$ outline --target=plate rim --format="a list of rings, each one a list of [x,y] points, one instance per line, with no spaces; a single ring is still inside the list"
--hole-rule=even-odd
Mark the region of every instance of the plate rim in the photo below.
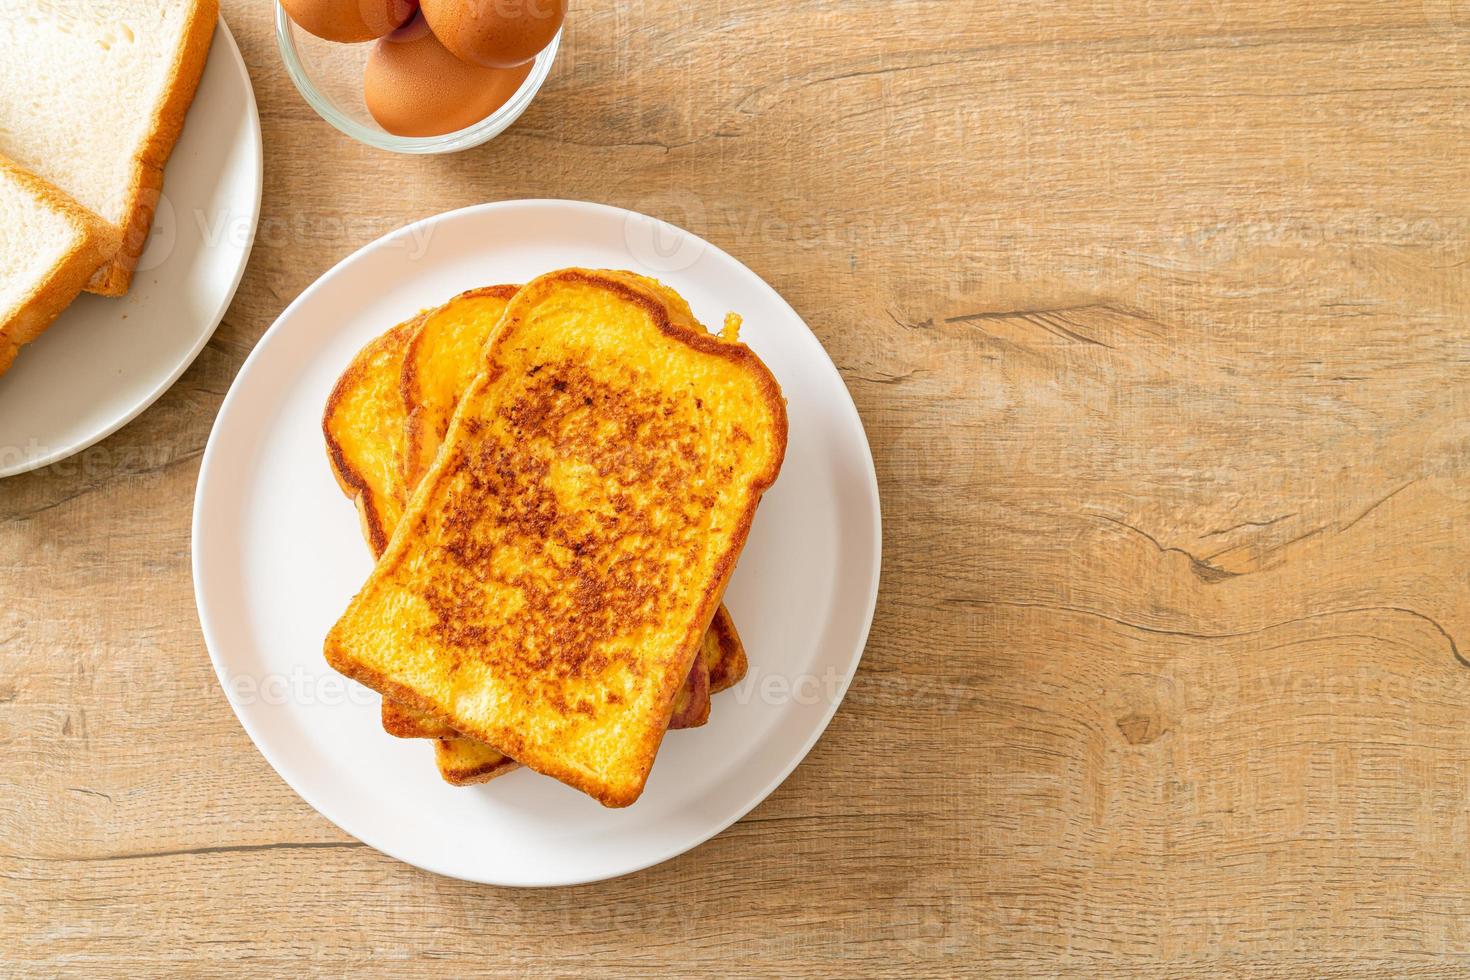
[[[221,38],[228,42],[225,48],[244,83],[250,128],[255,148],[253,200],[248,232],[241,251],[241,257],[229,288],[223,294],[217,310],[207,318],[210,323],[187,353],[165,378],[135,404],[95,431],[70,445],[57,447],[42,455],[0,467],[0,479],[28,473],[67,459],[100,443],[135,420],[161,398],[193,364],[215,333],[234,299],[252,255],[261,209],[263,190],[263,140],[257,102],[251,77],[238,45],[222,14],[217,17],[216,32],[211,51]]]
[[[323,819],[351,838],[403,864],[445,877],[495,887],[536,888],[567,887],[610,880],[641,872],[700,847],[750,814],[773,794],[807,758],[840,709],[865,655],[876,611],[883,569],[882,504],[875,462],[864,422],[840,370],[805,320],[773,286],[739,260],[702,237],[669,222],[614,205],[561,198],[526,198],[487,202],[454,209],[412,221],[361,246],[319,275],[286,306],[253,346],[231,384],[210,428],[197,479],[190,529],[191,576],[201,631],[221,692],[258,753],[277,776]],[[348,829],[324,810],[315,797],[282,771],[264,748],[253,725],[228,693],[225,666],[218,654],[206,601],[199,549],[206,495],[220,453],[217,432],[267,343],[298,306],[309,303],[326,282],[369,253],[396,238],[430,225],[475,213],[545,207],[587,211],[600,216],[653,221],[668,225],[713,253],[749,272],[804,329],[807,339],[821,351],[825,368],[836,378],[857,429],[867,478],[862,487],[871,505],[871,574],[857,641],[839,688],[804,744],[777,767],[776,775],[724,818],[697,832],[691,842],[658,849],[652,856],[605,873],[548,875],[532,880],[496,880],[432,860],[406,857],[397,846],[367,839]]]

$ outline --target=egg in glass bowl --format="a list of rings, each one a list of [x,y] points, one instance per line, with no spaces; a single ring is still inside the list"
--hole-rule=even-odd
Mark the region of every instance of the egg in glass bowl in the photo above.
[[[525,0],[559,12],[556,32],[530,62],[509,69],[458,61],[431,33],[422,11],[413,12],[401,26],[379,39],[344,43],[317,36],[292,17],[292,13],[316,30],[345,37],[360,37],[361,29],[355,20],[344,28],[332,16],[302,17],[302,6],[330,7],[332,0],[290,0],[276,5],[276,29],[279,48],[289,76],[308,104],[332,126],[364,144],[395,152],[415,154],[449,153],[483,144],[503,132],[526,110],[549,74],[559,46],[564,5],[558,0]],[[398,20],[403,7],[387,2],[389,19]],[[375,23],[369,31],[385,28]]]

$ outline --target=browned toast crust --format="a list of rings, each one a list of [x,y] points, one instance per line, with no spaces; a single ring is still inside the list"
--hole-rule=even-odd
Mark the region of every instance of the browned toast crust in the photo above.
[[[519,764],[489,747],[461,738],[435,740],[435,758],[440,777],[452,785],[459,786],[477,785],[487,783],[518,768]]]
[[[683,687],[676,694],[668,725],[668,729],[689,729],[704,726],[708,721],[711,708],[708,658],[702,654],[694,658]]]
[[[371,341],[357,353],[332,389],[323,412],[322,426],[330,468],[339,486],[353,502],[359,512],[364,536],[374,556],[379,557],[386,547],[392,530],[391,519],[386,512],[392,504],[386,498],[391,491],[387,488],[375,487],[369,476],[357,468],[353,455],[343,444],[339,427],[345,424],[341,418],[347,398],[363,385],[365,375],[371,370],[374,359],[402,348],[426,314],[418,314]]]
[[[744,679],[748,669],[748,661],[746,652],[733,620],[726,607],[722,603],[711,622],[710,631],[721,655],[710,667],[709,678],[711,693],[719,693],[734,686]]]

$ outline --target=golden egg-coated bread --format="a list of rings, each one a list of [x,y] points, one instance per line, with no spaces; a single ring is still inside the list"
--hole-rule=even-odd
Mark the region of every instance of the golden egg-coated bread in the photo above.
[[[327,637],[324,654],[334,668],[398,701],[426,711],[456,730],[616,807],[639,797],[683,685],[699,651],[762,495],[778,475],[786,444],[786,412],[778,385],[757,356],[742,344],[684,324],[663,292],[632,276],[571,269],[538,278],[516,294],[482,354],[481,369],[456,410],[444,446],[411,500],[373,574]]]
[[[424,453],[432,463],[460,396],[474,376],[480,352],[518,286],[502,285],[470,290],[391,329],[359,351],[334,388],[322,422],[332,468],[341,487],[358,505],[365,536],[375,557],[381,554],[411,491],[428,466],[416,467],[412,461]],[[481,743],[465,739],[437,717],[385,697],[382,704],[382,726],[395,737],[443,740],[436,753],[441,776],[456,786],[481,783],[516,768],[505,757]],[[705,724],[709,716],[709,693],[725,690],[744,677],[748,662],[733,622],[722,605],[705,637],[706,662],[694,664],[679,694],[669,727],[684,728]],[[663,290],[680,322],[694,322],[682,299],[656,282],[636,277],[651,288]]]
[[[403,444],[404,461],[403,486],[415,488],[437,454],[459,401],[478,371],[481,353],[508,302],[521,287],[500,285],[470,291],[421,318],[404,352],[400,389],[407,420]],[[384,729],[398,737],[450,739],[456,735],[447,725],[415,709],[385,699],[382,714]],[[706,679],[698,675],[707,667],[696,662],[677,699],[669,728],[694,728],[707,722],[709,710]],[[708,669],[732,673],[736,681],[745,674],[745,665],[734,658],[745,656],[727,612],[721,607],[716,618],[724,620],[724,632],[707,632]],[[684,298],[655,280],[624,271],[607,274],[654,291],[666,302],[672,320],[692,328],[697,324]]]

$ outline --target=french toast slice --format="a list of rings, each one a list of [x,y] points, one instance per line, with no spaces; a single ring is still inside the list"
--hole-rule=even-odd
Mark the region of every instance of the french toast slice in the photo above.
[[[744,345],[684,324],[662,293],[629,276],[572,269],[541,276],[517,293],[482,354],[481,369],[456,410],[444,445],[410,502],[377,567],[327,637],[323,651],[332,667],[389,697],[437,716],[454,729],[614,806],[628,805],[640,795],[682,687],[764,493],[778,475],[786,445],[786,411],[779,387],[759,358]]]
[[[439,307],[423,311],[369,342],[351,361],[329,396],[322,423],[333,473],[344,492],[354,499],[361,515],[364,534],[375,557],[380,556],[410,494],[422,473],[417,471],[411,480],[405,479],[405,460],[410,452],[409,403],[405,401],[405,366],[412,354],[415,360],[429,362],[447,374],[456,368],[456,358],[430,359],[437,343],[453,341],[458,323],[474,324],[474,331],[457,331],[483,338],[499,319],[518,286],[498,285],[463,292]],[[427,370],[416,373],[425,387],[434,388],[435,375]],[[477,350],[458,352],[457,359],[473,364]],[[455,379],[462,391],[469,381]]]
[[[471,290],[434,309],[424,311],[371,341],[356,356],[334,387],[324,414],[323,428],[333,472],[341,488],[358,506],[365,537],[375,557],[380,556],[417,478],[405,481],[405,458],[415,434],[409,416],[429,405],[428,419],[445,419],[472,376],[480,348],[518,286],[503,285]],[[744,677],[747,661],[732,620],[722,605],[706,638],[706,648],[719,654],[708,657],[709,682],[698,676],[700,665],[693,666],[681,693],[670,727],[692,727],[709,719],[708,693],[726,689]],[[464,738],[465,745],[447,745],[436,752],[443,778],[458,785],[484,782],[516,767],[486,745]],[[459,734],[441,721],[421,711],[386,698],[382,702],[382,725],[397,737],[461,741]],[[447,421],[420,429],[418,445],[436,454]],[[693,321],[686,304],[668,290],[684,321]],[[444,377],[455,378],[459,388],[442,383]],[[413,359],[415,377],[410,381],[409,359]],[[452,349],[453,357],[435,353]]]
[[[498,285],[468,291],[421,317],[404,352],[400,384],[401,401],[406,416],[402,446],[403,464],[402,485],[410,490],[417,485],[440,448],[458,402],[477,372],[480,352],[498,323],[505,306],[520,286]],[[382,704],[382,724],[386,731],[398,737],[452,739],[459,735],[439,720],[387,698]],[[708,684],[701,665],[696,663],[679,695],[668,727],[678,729],[706,724],[709,715]],[[654,280],[631,273],[616,273],[660,292],[670,306],[671,317],[689,326],[695,321],[684,299]],[[461,762],[451,767],[454,772],[491,770],[499,774],[498,764],[483,761],[471,767]],[[458,753],[461,758],[487,759],[484,751]],[[441,766],[441,772],[451,783],[450,770]]]
[[[480,353],[519,285],[495,285],[462,292],[449,302],[420,316],[404,349],[399,383],[401,406],[382,400],[405,414],[402,439],[395,447],[402,459],[400,493],[411,494],[439,450],[458,402],[477,372]],[[385,730],[398,737],[453,740],[459,733],[417,709],[384,698],[380,719]],[[682,690],[669,727],[683,728],[706,724],[709,715],[708,684],[704,666],[695,663]],[[461,762],[440,771],[450,783],[460,783],[467,768],[497,775],[504,770],[479,749],[457,755],[478,760],[472,768]],[[667,292],[684,322],[692,322],[692,315],[680,296]],[[653,280],[643,280],[655,288],[664,289]]]
[[[477,373],[480,355],[509,300],[521,287],[501,284],[470,291],[422,318],[404,353],[400,388],[403,408],[407,416],[403,440],[403,486],[415,488],[439,451],[458,402]],[[396,737],[450,739],[457,735],[449,726],[409,706],[385,698],[382,709],[383,728]],[[697,676],[701,668],[697,661],[677,700],[669,728],[695,727],[707,722],[709,708],[704,679]],[[609,272],[608,276],[637,283],[658,293],[667,304],[671,319],[692,328],[697,324],[684,298],[655,280],[629,272]],[[716,618],[724,620],[726,632],[709,645],[709,670],[715,670],[722,651],[744,657],[737,638],[729,644],[734,627],[722,605]],[[732,670],[731,664],[720,664],[719,669]],[[742,662],[738,675],[743,677],[745,668]]]

